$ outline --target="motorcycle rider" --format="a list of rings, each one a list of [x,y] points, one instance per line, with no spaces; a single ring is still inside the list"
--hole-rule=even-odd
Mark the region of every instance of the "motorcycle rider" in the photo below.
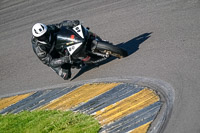
[[[59,31],[62,26],[70,27],[74,27],[80,24],[79,20],[66,20],[58,24],[47,25],[40,23],[36,23],[32,28],[32,35],[33,35],[31,40],[32,44],[32,47],[34,52],[37,56],[43,63],[51,68],[61,77],[65,80],[68,80],[70,77],[71,79],[71,65],[70,61],[71,61],[69,54],[70,53],[65,53],[67,54],[63,57],[60,57],[59,53],[54,49],[54,48],[56,41],[56,35]]]

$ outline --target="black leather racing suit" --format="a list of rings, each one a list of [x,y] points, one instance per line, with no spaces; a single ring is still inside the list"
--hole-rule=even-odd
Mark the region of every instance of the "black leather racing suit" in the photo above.
[[[60,29],[60,27],[64,26],[69,27],[73,27],[79,24],[79,21],[77,20],[70,21],[69,19],[58,24],[47,25],[48,31],[46,31],[50,33],[49,43],[38,41],[37,38],[33,37],[32,38],[31,40],[33,49],[34,52],[41,61],[46,65],[50,67],[60,76],[65,80],[69,79],[71,76],[71,64],[69,64],[70,58],[69,60],[69,56],[61,57],[60,56],[56,50],[55,51],[54,47],[56,44],[56,37],[57,33]]]

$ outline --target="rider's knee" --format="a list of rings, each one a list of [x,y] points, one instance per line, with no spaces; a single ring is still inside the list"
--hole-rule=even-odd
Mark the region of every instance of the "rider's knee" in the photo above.
[[[59,76],[60,76],[65,80],[67,80],[71,78],[71,73],[70,69],[61,69],[59,72]]]
[[[52,68],[57,74],[65,80],[67,80],[71,78],[71,70],[69,69],[64,69],[60,67],[56,67],[58,68]]]

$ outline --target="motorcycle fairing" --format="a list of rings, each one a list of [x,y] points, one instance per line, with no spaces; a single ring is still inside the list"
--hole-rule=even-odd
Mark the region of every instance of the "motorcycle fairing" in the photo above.
[[[80,25],[77,26],[73,28],[71,28],[61,27],[61,28],[57,35],[57,39],[56,48],[58,51],[62,51],[63,56],[65,54],[63,49],[64,49],[68,51],[70,55],[74,55],[74,54],[78,53],[83,46],[84,43],[85,45],[86,39],[85,41],[85,36],[87,36],[87,32],[86,29],[85,29]]]
[[[84,37],[82,27],[83,26],[79,25],[73,28],[73,30],[77,33],[84,39]]]
[[[83,43],[78,43],[67,47],[67,49],[71,56],[82,44]]]

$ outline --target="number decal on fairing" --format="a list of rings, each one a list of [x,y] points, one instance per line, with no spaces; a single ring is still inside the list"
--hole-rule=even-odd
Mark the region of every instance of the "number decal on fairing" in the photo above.
[[[71,46],[68,46],[67,48],[71,56],[74,52],[75,52],[77,48],[81,46],[82,43],[78,43]]]
[[[81,25],[79,25],[73,28],[73,30],[77,32],[82,38],[84,38],[82,29]]]

